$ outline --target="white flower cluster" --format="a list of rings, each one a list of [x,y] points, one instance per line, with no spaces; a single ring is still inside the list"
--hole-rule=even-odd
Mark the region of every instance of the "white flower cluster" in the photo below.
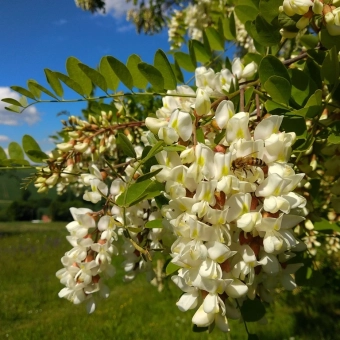
[[[313,16],[322,16],[322,20],[326,27],[329,34],[333,36],[340,35],[340,2],[336,0],[336,1],[308,0],[284,0],[280,10],[284,12],[287,16],[301,15],[301,18],[296,22],[296,27],[301,30],[305,28],[309,25],[310,21]],[[285,38],[292,38],[296,33],[286,31],[282,28],[281,33]]]
[[[64,297],[76,304],[87,301],[87,309],[90,314],[95,310],[95,301],[92,294],[98,292],[105,298],[109,296],[109,289],[103,282],[103,278],[115,275],[115,269],[111,264],[112,257],[118,254],[118,247],[114,244],[124,233],[123,209],[115,205],[112,208],[98,213],[86,208],[70,208],[74,221],[69,223],[66,227],[70,234],[67,239],[73,248],[64,254],[61,260],[64,267],[55,274],[65,287],[59,292],[59,297]],[[139,231],[143,231],[146,222],[161,218],[161,213],[155,209],[155,202],[144,201],[125,210],[125,221],[128,226],[131,239],[136,245],[144,241],[149,244],[150,251],[163,248],[161,243],[162,229],[156,228],[150,229],[142,235]],[[83,196],[84,200],[95,204],[109,195],[112,202],[126,189],[126,184],[120,178],[112,181],[110,189],[104,181],[103,174],[96,166],[92,164],[89,174],[82,174],[81,179],[84,186],[88,186],[92,190],[86,190]],[[151,263],[146,261],[130,240],[124,237],[120,251],[125,259],[122,264],[125,272],[124,281],[132,281],[138,272],[146,272],[149,282],[155,277]],[[127,168],[126,172],[132,169]]]
[[[81,303],[87,299],[87,309],[90,314],[95,310],[95,302],[92,294],[99,291],[103,297],[109,297],[109,289],[103,282],[104,277],[112,277],[115,273],[115,269],[111,264],[112,256],[118,254],[117,248],[113,245],[113,241],[117,239],[116,228],[116,223],[113,217],[105,215],[100,218],[97,223],[93,211],[86,208],[70,208],[74,221],[70,222],[66,227],[70,234],[67,239],[73,248],[64,254],[61,261],[65,268],[58,271],[56,275],[62,284],[66,286],[59,293],[59,297],[66,298],[75,304]]]
[[[179,267],[178,274],[171,278],[184,293],[176,304],[181,311],[198,308],[191,322],[200,327],[206,327],[214,323],[223,331],[229,330],[227,317],[240,317],[234,298],[241,304],[246,298],[253,299],[257,296],[268,303],[272,300],[276,288],[281,287],[291,290],[296,286],[293,274],[302,264],[287,264],[288,260],[295,256],[294,251],[302,250],[305,246],[296,239],[291,229],[305,219],[293,211],[305,206],[307,200],[293,192],[305,174],[296,174],[288,161],[296,135],[278,131],[282,121],[282,116],[271,116],[262,120],[255,128],[251,129],[249,114],[245,112],[234,113],[234,104],[228,100],[221,100],[215,110],[210,102],[209,94],[227,91],[230,84],[230,71],[224,70],[216,74],[213,70],[202,67],[196,70],[196,98],[164,97],[163,102],[164,106],[156,112],[158,118],[147,118],[146,124],[150,130],[167,144],[185,144],[186,148],[180,155],[175,152],[162,151],[157,157],[159,164],[151,170],[163,168],[156,176],[157,181],[165,182],[165,194],[170,203],[162,208],[165,223],[177,237],[171,248],[172,263]],[[244,66],[236,59],[233,64],[233,77],[242,78],[256,71],[256,65]],[[195,132],[201,121],[205,142],[197,142]],[[214,142],[216,136],[223,128],[227,132],[217,146]],[[191,89],[184,86],[178,88],[178,93],[193,94]],[[206,117],[213,117],[218,127],[214,130],[214,123],[202,123]]]

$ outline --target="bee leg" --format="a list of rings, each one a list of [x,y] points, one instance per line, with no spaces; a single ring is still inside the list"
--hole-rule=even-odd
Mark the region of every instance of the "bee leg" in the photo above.
[[[249,170],[254,177],[254,174],[251,168],[249,168]]]

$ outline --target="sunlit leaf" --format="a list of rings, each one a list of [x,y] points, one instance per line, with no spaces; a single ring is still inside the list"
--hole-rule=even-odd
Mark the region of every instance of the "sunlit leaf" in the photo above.
[[[181,267],[180,267],[176,265],[171,262],[170,261],[166,267],[166,275],[170,275],[178,271]]]
[[[10,88],[15,91],[27,97],[35,100],[36,99],[35,97],[31,92],[24,88],[19,86],[11,86]]]
[[[212,27],[208,27],[205,31],[206,34],[208,39],[210,48],[213,50],[219,51],[223,51],[224,49],[224,40],[216,29]]]
[[[4,98],[0,100],[3,101],[3,102],[11,104],[16,106],[23,107],[23,105],[18,101],[12,98]]]
[[[3,148],[0,146],[0,160],[2,160],[7,159],[7,155]]]
[[[133,79],[133,85],[138,88],[141,89],[146,89],[148,82],[141,72],[138,67],[138,64],[142,62],[141,58],[137,55],[133,54],[129,56],[127,63],[127,67],[129,70]]]
[[[35,97],[35,98],[39,99],[41,96],[41,90],[35,86],[33,85],[38,83],[33,79],[29,79],[27,82],[27,85],[29,90]]]
[[[136,158],[137,156],[133,146],[129,139],[122,133],[118,133],[118,135],[116,141],[118,146],[120,147],[127,157],[129,157]]]
[[[57,96],[56,96],[50,91],[41,85],[36,82],[29,81],[28,84],[28,85],[30,89],[35,88],[42,92],[43,92],[53,98],[57,100],[58,100]]]
[[[31,155],[27,152],[34,151],[34,150],[37,151],[43,152],[42,151],[39,145],[35,140],[34,138],[29,135],[24,135],[22,139],[22,145],[25,152],[30,160],[34,162],[40,162],[44,159],[48,158],[46,154],[44,154],[45,156],[44,158],[38,157],[35,156],[37,155]]]
[[[192,72],[196,71],[195,70],[195,65],[193,64],[189,54],[187,54],[183,52],[176,52],[174,55],[176,61],[179,65],[181,67],[187,71]]]
[[[93,83],[105,92],[107,92],[107,86],[106,81],[103,75],[101,74],[96,70],[84,64],[80,63],[78,65],[79,67]]]
[[[63,89],[58,77],[57,76],[54,72],[48,69],[44,69],[45,74],[48,82],[51,87],[56,94],[57,96],[62,97],[63,95]]]
[[[210,56],[208,52],[208,51],[205,50],[204,45],[200,42],[196,40],[191,40],[191,43],[193,47],[195,55],[197,61],[202,63],[206,63],[210,60]]]
[[[62,79],[59,77],[65,84],[80,94],[83,95],[89,96],[91,94],[92,90],[92,82],[89,78],[80,67],[81,61],[74,57],[69,57],[66,62],[66,68],[70,79],[71,79],[78,85],[76,86],[69,81],[65,81],[66,78]],[[79,91],[79,86],[83,90]]]
[[[155,90],[155,91],[159,92],[163,92],[164,90],[164,79],[161,73],[158,69],[151,65],[143,62],[142,62],[138,64],[138,68],[143,75],[148,81]]]
[[[54,73],[63,83],[76,92],[82,96],[85,94],[82,87],[76,82],[72,79],[66,75],[59,72],[54,72]]]
[[[167,90],[171,90],[176,89],[176,87],[177,83],[176,78],[169,61],[168,60],[165,54],[162,50],[158,49],[156,53],[154,59],[154,66],[159,70],[163,77],[164,81],[164,88]]]
[[[150,221],[149,221],[145,224],[145,228],[163,228],[162,219],[158,219]]]
[[[107,59],[108,57],[106,56],[101,59],[99,69],[100,69],[100,73],[105,77],[107,86],[110,89],[114,91],[116,91],[118,87],[119,83],[119,79],[115,72],[114,72]]]
[[[24,153],[21,147],[18,143],[14,142],[11,142],[8,147],[9,158],[16,160],[20,160],[24,159]]]
[[[111,56],[107,56],[106,58],[111,68],[116,75],[120,80],[128,89],[132,89],[133,85],[133,80],[131,75],[128,69],[122,62],[115,58]]]

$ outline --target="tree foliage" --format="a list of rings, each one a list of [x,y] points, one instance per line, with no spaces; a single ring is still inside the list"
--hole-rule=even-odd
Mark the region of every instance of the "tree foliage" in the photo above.
[[[45,192],[55,185],[61,194],[69,186],[83,195],[83,200],[101,205],[99,210],[71,207],[73,221],[68,224],[69,240],[73,248],[62,259],[63,268],[56,275],[66,287],[58,294],[76,303],[86,301],[89,313],[95,310],[93,294],[100,290],[104,296],[109,295],[103,279],[114,274],[110,258],[120,252],[125,256],[124,267],[127,281],[133,279],[138,272],[145,271],[159,284],[167,274],[183,292],[177,304],[181,310],[196,309],[193,322],[197,330],[211,330],[215,325],[223,331],[229,331],[228,317],[242,317],[245,322],[259,321],[265,314],[264,304],[272,301],[278,288],[292,290],[298,285],[312,285],[318,275],[316,265],[311,259],[315,251],[315,235],[326,235],[323,245],[330,253],[338,248],[340,203],[339,154],[339,7],[317,1],[261,0],[226,3],[224,9],[216,12],[214,2],[207,6],[214,18],[198,39],[189,39],[184,49],[168,54],[161,50],[156,51],[152,65],[145,62],[137,55],[131,55],[125,63],[109,55],[101,58],[98,68],[93,68],[70,56],[66,63],[66,73],[44,69],[50,89],[30,79],[26,88],[15,86],[11,88],[22,95],[20,100],[4,99],[10,111],[21,112],[28,106],[42,102],[81,101],[89,103],[82,117],[70,116],[56,137],[56,148],[51,155],[45,155],[32,136],[24,135],[22,146],[13,143],[9,149],[9,157],[0,149],[0,166],[30,166],[24,155],[40,165],[31,180],[40,192]],[[151,261],[155,253],[161,253],[167,263],[162,274],[153,270]],[[75,98],[63,99],[64,86],[75,91]],[[231,58],[231,48],[235,43],[242,47],[236,50],[242,58]],[[194,76],[186,81],[189,72]]]

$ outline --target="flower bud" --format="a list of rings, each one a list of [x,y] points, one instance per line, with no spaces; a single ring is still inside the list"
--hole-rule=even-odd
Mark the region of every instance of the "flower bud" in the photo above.
[[[199,88],[196,93],[197,95],[195,103],[195,107],[196,113],[198,116],[202,116],[207,114],[210,112],[211,104],[210,99],[208,95],[204,90]]]
[[[153,134],[157,135],[160,128],[167,126],[168,122],[164,120],[159,119],[151,117],[147,117],[145,121],[145,123],[147,127]]]
[[[322,14],[324,4],[323,6],[323,3],[319,0],[314,0],[314,3],[312,9],[315,14]]]
[[[286,30],[282,28],[281,30],[280,28],[280,33],[282,37],[287,39],[291,39],[295,38],[298,32],[293,32]]]

